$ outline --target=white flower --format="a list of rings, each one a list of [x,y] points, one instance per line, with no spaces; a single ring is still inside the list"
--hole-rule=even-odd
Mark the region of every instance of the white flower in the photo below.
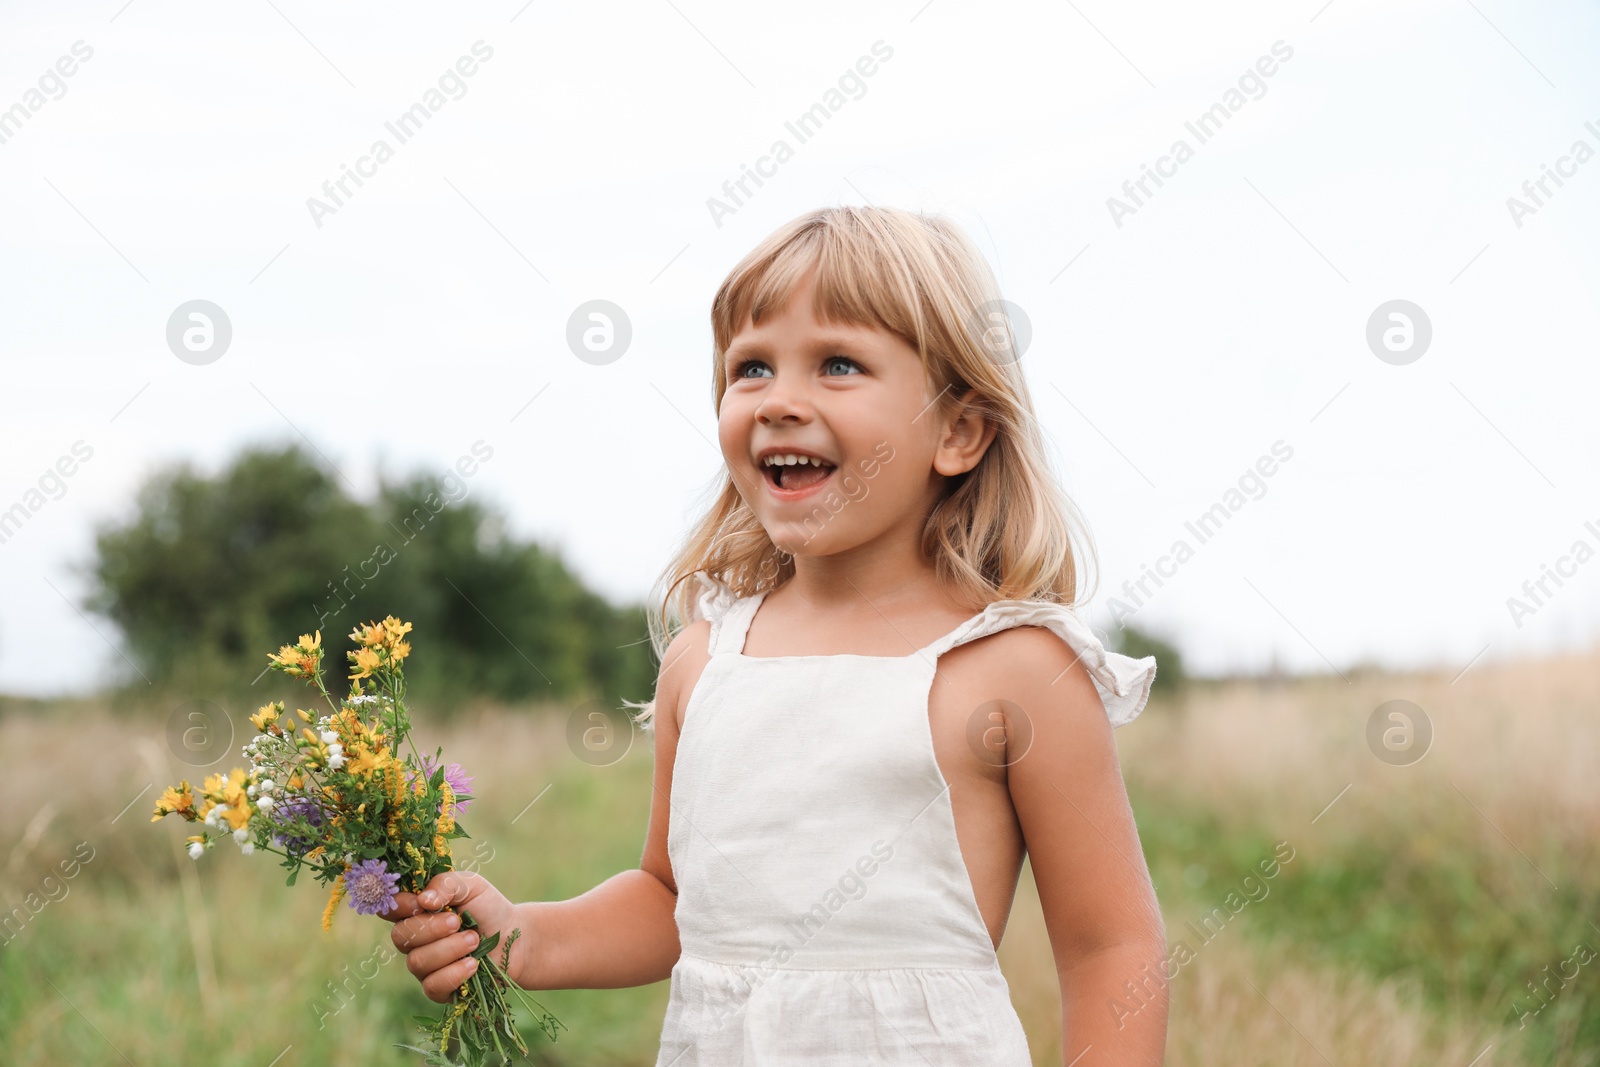
[[[331,730],[322,730],[319,736],[321,740],[326,744],[332,744],[337,742],[338,738],[337,733]]]
[[[221,809],[219,805],[211,808],[207,813],[204,820],[205,824],[212,826],[216,826]]]
[[[192,859],[197,860],[204,854],[204,845],[200,842],[194,842],[189,845],[188,851],[189,855]]]
[[[263,812],[270,812],[275,803],[272,797],[263,795],[259,798],[257,804],[258,808]]]
[[[253,843],[249,842],[244,842],[241,846],[241,853],[245,855],[249,855],[253,853],[254,849]]]
[[[330,769],[337,770],[343,766],[345,759],[342,753],[335,753],[330,756],[328,761]]]
[[[275,787],[275,783],[272,779],[268,778],[261,781],[259,785],[260,792],[264,794],[272,792]]]
[[[242,827],[233,832],[233,837],[236,842],[242,844],[249,839],[249,834],[248,828]]]
[[[257,786],[252,785],[247,788],[247,796],[254,797],[257,795]]]
[[[342,743],[336,740],[328,744],[330,754],[339,754],[343,752],[343,748]]]

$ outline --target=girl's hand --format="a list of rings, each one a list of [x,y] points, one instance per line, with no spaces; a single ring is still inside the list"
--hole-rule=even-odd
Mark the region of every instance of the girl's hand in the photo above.
[[[380,916],[395,924],[390,936],[396,948],[406,956],[408,970],[420,980],[424,994],[437,1003],[449,1003],[458,987],[477,971],[478,961],[470,956],[483,939],[501,931],[501,945],[514,925],[514,905],[484,878],[472,872],[450,871],[435,876],[420,894],[398,893],[392,910]],[[477,930],[462,930],[459,911],[468,911],[477,925]]]

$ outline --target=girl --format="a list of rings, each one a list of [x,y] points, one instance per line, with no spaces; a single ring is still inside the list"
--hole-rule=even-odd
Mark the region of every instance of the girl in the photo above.
[[[642,863],[572,900],[514,904],[479,875],[454,871],[397,900],[392,936],[429,998],[444,1003],[472,971],[475,938],[446,907],[471,910],[484,934],[520,926],[509,970],[528,989],[620,987],[672,979],[657,1065],[1030,1065],[1029,1050],[996,957],[1025,853],[1031,857],[1061,989],[1065,1061],[1078,1066],[1160,1064],[1167,1012],[1164,930],[1116,760],[1112,731],[1144,708],[1156,663],[1108,652],[1073,610],[1079,569],[1067,503],[1050,478],[1041,436],[987,263],[949,220],[888,209],[843,207],[814,211],[782,227],[735,268],[713,300],[714,389],[727,482],[667,570],[652,633],[662,664],[655,696],[639,718],[654,735],[656,782]],[[688,623],[667,643],[669,605]]]

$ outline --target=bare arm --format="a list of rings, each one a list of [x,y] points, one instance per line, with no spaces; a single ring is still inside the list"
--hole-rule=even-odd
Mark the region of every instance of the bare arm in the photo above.
[[[1032,725],[1032,745],[1008,770],[1008,787],[1026,840],[1050,938],[1061,989],[1064,1057],[1079,1067],[1159,1067],[1164,1057],[1168,1006],[1164,927],[1117,760],[1111,725],[1091,679],[1072,650],[1046,630],[1017,630],[1027,669],[1018,673],[1019,700]]]
[[[671,788],[682,706],[707,657],[709,624],[701,621],[682,630],[664,654],[653,712],[655,764],[650,818],[640,869],[621,872],[580,896],[560,902],[530,902],[517,905],[518,916],[538,935],[532,950],[514,962],[513,977],[528,989],[611,988],[649,984],[667,979],[681,952],[675,920],[676,886],[667,848]]]
[[[387,918],[397,922],[392,936],[396,947],[407,953],[407,968],[422,981],[426,995],[444,1003],[471,972],[472,961],[465,958],[477,944],[472,932],[458,932],[456,915],[435,913],[450,904],[471,911],[485,937],[497,930],[522,929],[510,957],[509,976],[525,989],[615,988],[653,983],[668,978],[681,952],[675,920],[676,887],[667,848],[671,783],[682,706],[707,657],[709,625],[702,621],[685,628],[668,648],[656,687],[654,784],[647,837],[640,867],[616,874],[589,891],[569,900],[511,903],[479,875],[452,871],[436,877],[422,895],[400,894]]]

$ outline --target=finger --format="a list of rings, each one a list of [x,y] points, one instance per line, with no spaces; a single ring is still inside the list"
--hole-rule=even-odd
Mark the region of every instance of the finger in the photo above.
[[[459,961],[468,956],[478,947],[479,939],[475,931],[465,931],[419,947],[407,955],[407,968],[417,977],[424,978]]]
[[[430,974],[422,983],[423,990],[429,999],[437,1003],[449,1003],[455,992],[477,969],[478,961],[474,958],[468,957]]]
[[[475,891],[477,876],[469,872],[447,871],[434,877],[418,898],[421,906],[430,910],[436,910],[455,904],[464,903],[471,899]]]
[[[387,912],[379,913],[380,917],[392,922],[396,922],[409,916],[417,914],[421,909],[418,903],[416,894],[405,892],[396,893],[391,909]]]
[[[417,949],[448,936],[460,927],[461,917],[454,913],[439,914],[424,912],[396,923],[391,933],[391,939],[397,949],[408,954]]]

